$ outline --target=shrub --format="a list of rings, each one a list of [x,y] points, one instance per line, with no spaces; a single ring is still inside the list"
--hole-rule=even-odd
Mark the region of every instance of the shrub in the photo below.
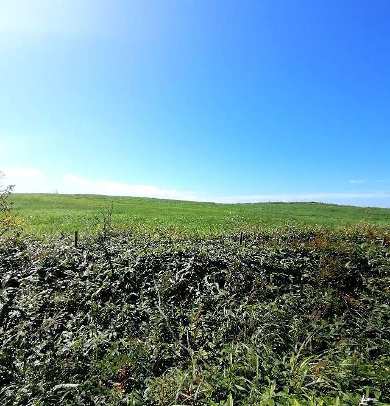
[[[14,187],[13,185],[4,186],[0,183],[0,237],[12,228],[13,223],[13,219],[11,213],[11,204],[9,200],[9,197]],[[4,178],[4,174],[0,171],[0,181]]]
[[[334,239],[331,244],[313,244],[316,238],[296,230],[293,245],[287,235],[248,235],[245,247],[238,244],[236,235],[224,235],[219,238],[173,239],[163,236],[112,232],[102,245],[101,235],[84,236],[76,249],[70,238],[52,236],[41,240],[27,236],[0,241],[0,403],[5,405],[72,404],[89,405],[250,405],[345,405],[371,404],[382,405],[390,403],[390,339],[389,308],[390,250],[367,238],[362,244],[348,241],[349,236],[328,236]]]

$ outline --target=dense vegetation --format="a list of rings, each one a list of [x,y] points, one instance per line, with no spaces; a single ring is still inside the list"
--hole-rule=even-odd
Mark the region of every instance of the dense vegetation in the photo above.
[[[242,245],[235,234],[222,234],[212,237],[181,236],[164,229],[161,233],[115,232],[106,227],[93,234],[83,235],[77,248],[66,234],[45,236],[10,235],[0,243],[0,275],[1,279],[0,308],[0,404],[5,405],[142,405],[337,405],[390,404],[390,249],[380,243],[384,230],[370,226],[335,230],[301,227],[245,233]]]
[[[45,233],[61,231],[71,232],[78,229],[81,233],[96,230],[97,219],[100,215],[101,210],[110,206],[113,201],[114,208],[113,220],[118,226],[152,230],[156,228],[172,228],[179,232],[185,231],[198,234],[202,233],[207,235],[225,232],[235,232],[242,228],[248,229],[271,228],[284,225],[288,222],[307,225],[317,225],[331,227],[354,225],[362,221],[383,226],[390,226],[390,209],[369,208],[313,203],[267,203],[245,204],[224,204],[189,202],[141,198],[82,195],[15,194],[11,196],[14,203],[14,209],[25,223],[24,229],[32,232]]]

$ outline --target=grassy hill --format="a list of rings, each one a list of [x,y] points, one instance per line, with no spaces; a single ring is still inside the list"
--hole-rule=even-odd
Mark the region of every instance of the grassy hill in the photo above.
[[[177,229],[191,232],[210,233],[224,231],[228,232],[241,228],[267,228],[277,226],[282,226],[290,222],[308,225],[315,225],[332,227],[354,225],[360,222],[366,222],[381,226],[390,226],[390,209],[376,208],[367,208],[316,203],[266,203],[244,204],[224,204],[192,202],[130,197],[115,197],[92,195],[19,194],[13,194],[12,199],[16,212],[24,219],[26,230],[37,232],[68,231],[78,230],[82,232],[94,229],[101,220],[101,212],[113,205],[113,222],[117,225],[125,227],[133,226],[151,229],[171,227]]]

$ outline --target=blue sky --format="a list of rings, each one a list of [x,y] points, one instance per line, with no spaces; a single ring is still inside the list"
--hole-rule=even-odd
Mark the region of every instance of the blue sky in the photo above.
[[[228,202],[277,201],[316,201],[390,207],[390,167],[388,160],[390,149],[390,1],[306,1],[152,0],[148,1],[2,0],[0,4],[0,168],[20,192],[100,193]]]

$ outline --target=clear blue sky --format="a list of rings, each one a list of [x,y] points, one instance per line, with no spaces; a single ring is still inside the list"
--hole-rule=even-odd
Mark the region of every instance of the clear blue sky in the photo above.
[[[139,195],[221,201],[313,200],[362,205],[390,206],[390,0],[258,1],[201,0],[121,1],[1,0],[0,5],[0,166],[10,182],[17,184],[17,191],[74,192]]]

